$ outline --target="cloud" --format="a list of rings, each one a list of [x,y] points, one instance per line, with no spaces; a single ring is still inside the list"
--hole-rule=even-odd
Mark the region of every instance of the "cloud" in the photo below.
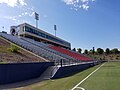
[[[33,17],[34,15],[35,10],[33,6],[31,6],[24,1],[26,0],[0,0],[0,4],[7,5],[9,9],[10,6],[11,7],[13,8],[10,8],[11,12],[12,10],[16,11],[16,13],[12,14],[9,14],[9,15],[5,13],[6,15],[5,14],[2,18],[13,21],[13,22],[18,24],[19,23],[23,23],[25,21],[26,22],[30,22],[30,17]],[[20,12],[17,12],[18,10]]]
[[[67,5],[71,6],[71,9],[73,9],[77,11],[79,9],[88,10],[90,7],[90,3],[96,1],[94,0],[63,0],[63,2]]]
[[[25,0],[0,0],[0,4],[6,4],[11,7],[20,7],[16,9],[20,9],[18,10],[23,12],[19,15],[18,16],[20,17],[29,15],[27,16],[33,16],[34,7],[32,6],[28,6],[26,2],[25,4]],[[22,6],[22,7],[21,8],[21,6]]]
[[[21,5],[23,5],[21,6],[28,5],[23,1],[25,0],[18,0],[20,4]]]
[[[32,11],[26,11],[18,15],[18,17],[26,17],[24,16],[30,17],[34,16],[34,13],[36,12]]]
[[[34,16],[34,12],[24,12],[20,14],[15,16],[5,16],[2,18],[6,19],[11,20],[17,23],[21,23],[20,22],[23,23],[23,20],[24,21],[31,22],[26,20],[25,21],[25,17],[30,18],[28,17],[33,17]],[[22,21],[22,22],[21,22],[21,21]]]
[[[0,0],[0,4],[6,4],[11,7],[22,6],[23,6],[27,5],[24,0]]]
[[[21,19],[20,20],[18,16],[7,16],[1,17],[0,15],[0,18],[8,19],[9,20],[14,21],[15,24],[26,23],[31,23],[31,21],[27,20],[23,19],[25,20]]]
[[[17,17],[15,16],[5,16],[2,18],[11,20],[16,21],[17,19]]]

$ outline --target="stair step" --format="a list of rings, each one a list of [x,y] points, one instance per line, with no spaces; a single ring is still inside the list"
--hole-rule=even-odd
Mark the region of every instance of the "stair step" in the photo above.
[[[55,66],[51,66],[47,68],[46,71],[45,70],[41,76],[41,78],[48,79],[52,78],[55,74],[59,68],[60,67]]]

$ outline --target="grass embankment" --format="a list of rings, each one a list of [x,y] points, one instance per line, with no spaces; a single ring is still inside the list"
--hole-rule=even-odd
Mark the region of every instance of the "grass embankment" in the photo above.
[[[30,62],[44,62],[44,61],[37,57],[27,52],[22,49],[18,49],[18,51],[16,52],[12,51],[14,52],[11,51],[14,49],[11,49],[11,47],[14,48],[17,48],[13,46],[15,45],[12,45],[8,42],[4,40],[4,39],[0,37],[0,63],[5,63],[3,62],[10,63],[15,63]]]

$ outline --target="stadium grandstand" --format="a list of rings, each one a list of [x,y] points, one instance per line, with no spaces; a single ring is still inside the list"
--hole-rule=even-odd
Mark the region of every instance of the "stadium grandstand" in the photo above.
[[[48,33],[33,26],[26,23],[22,23],[24,24],[21,24],[17,26],[11,26],[10,31],[11,34],[1,33],[0,32],[0,36],[6,39],[11,42],[16,44],[21,47],[39,56],[43,59],[50,62],[55,62],[57,66],[61,64],[61,62],[66,65],[71,64],[85,62],[90,62],[94,60],[82,54],[80,54],[71,50],[71,45],[70,43],[55,36]]]
[[[21,24],[17,26],[11,26],[11,30],[10,31],[12,35],[15,35],[16,33],[16,35],[24,37],[33,39],[40,42],[44,42],[45,43],[54,45],[62,47],[67,49],[71,49],[71,44],[68,42],[59,38],[48,33],[33,26],[26,23],[22,23],[24,24]]]

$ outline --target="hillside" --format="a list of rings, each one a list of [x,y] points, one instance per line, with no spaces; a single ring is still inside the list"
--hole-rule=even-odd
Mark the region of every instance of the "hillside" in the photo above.
[[[95,59],[96,60],[120,60],[120,54],[115,54],[103,55],[98,55],[94,54],[96,55],[91,54],[89,55],[88,56]]]
[[[16,63],[31,62],[44,62],[44,61],[40,59],[40,58],[29,53],[24,50],[21,49],[17,52],[19,53],[14,53],[9,51],[8,48],[10,48],[10,43],[6,41],[0,37],[0,64],[1,62],[4,63],[9,63],[7,62],[12,63]]]

